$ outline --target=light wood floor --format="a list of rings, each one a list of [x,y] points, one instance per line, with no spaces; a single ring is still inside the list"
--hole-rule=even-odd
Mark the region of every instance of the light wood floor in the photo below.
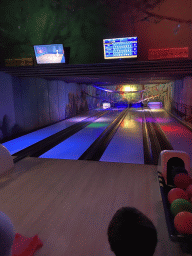
[[[31,237],[37,234],[44,244],[42,248],[34,255],[39,256],[95,256],[114,255],[110,248],[107,238],[107,230],[109,222],[115,213],[120,207],[127,206],[132,206],[138,208],[152,220],[158,231],[158,245],[156,249],[155,256],[173,256],[184,255],[181,251],[178,245],[169,240],[160,193],[158,180],[156,166],[116,163],[85,161],[26,158],[16,164],[13,170],[0,178],[0,211],[2,211],[10,217],[15,227],[16,232],[26,236]]]

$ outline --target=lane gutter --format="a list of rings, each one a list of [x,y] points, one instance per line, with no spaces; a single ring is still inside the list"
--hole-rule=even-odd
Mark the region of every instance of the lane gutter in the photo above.
[[[102,133],[91,145],[79,158],[78,160],[86,160],[99,161],[105,150],[115,134],[121,123],[127,115],[129,108],[127,108],[123,111],[122,111],[120,115],[105,129]]]
[[[144,107],[143,109],[142,126],[143,139],[143,143],[144,159],[144,164],[152,165],[153,163],[151,151],[151,145],[149,136],[149,132],[147,127],[145,114]]]
[[[149,117],[152,119],[150,120],[146,120],[147,128],[148,129],[151,146],[152,154],[152,159],[153,165],[158,165],[158,161],[161,151],[166,150],[173,150],[173,148],[171,144],[163,131],[160,126],[156,121],[150,109],[147,109],[147,117]]]

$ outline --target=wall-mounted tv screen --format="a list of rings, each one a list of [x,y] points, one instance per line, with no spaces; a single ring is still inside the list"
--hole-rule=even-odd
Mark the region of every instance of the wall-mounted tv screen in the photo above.
[[[127,37],[123,38],[103,39],[104,55],[104,59],[112,59],[131,58],[137,58],[137,44],[138,42],[137,37]]]
[[[65,54],[63,46],[63,44],[52,44],[50,45],[34,45],[34,49],[36,58],[37,64],[44,64],[61,63],[65,63]]]

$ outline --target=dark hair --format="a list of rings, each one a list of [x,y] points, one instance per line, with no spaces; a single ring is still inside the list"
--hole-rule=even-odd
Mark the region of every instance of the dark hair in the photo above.
[[[154,254],[157,243],[157,232],[155,227],[150,219],[141,212],[135,208],[131,207],[121,207],[115,214],[109,224],[108,229],[107,236],[108,234],[108,239],[111,249],[115,254],[116,256],[133,255],[135,256],[144,254],[148,256],[152,256]]]

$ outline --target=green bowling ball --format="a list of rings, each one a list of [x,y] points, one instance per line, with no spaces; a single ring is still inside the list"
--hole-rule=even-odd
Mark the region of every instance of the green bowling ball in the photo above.
[[[181,212],[185,211],[190,212],[192,213],[192,204],[188,201],[185,199],[177,199],[173,201],[170,208],[172,214],[175,216],[180,212]]]

